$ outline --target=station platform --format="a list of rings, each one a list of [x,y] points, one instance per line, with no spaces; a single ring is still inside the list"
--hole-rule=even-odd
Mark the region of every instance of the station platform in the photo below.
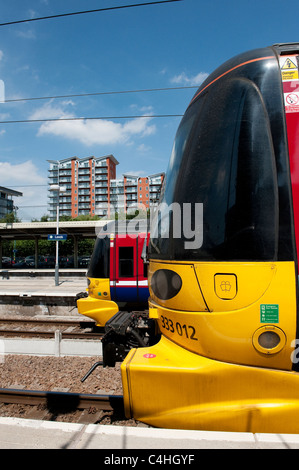
[[[16,270],[13,269],[9,270],[2,269],[0,272],[0,292],[1,294],[6,292],[6,290],[11,292],[23,290],[27,290],[31,292],[42,292],[45,288],[47,292],[61,291],[65,288],[71,292],[73,291],[73,287],[77,288],[78,285],[86,287],[86,269],[68,270],[70,269],[59,269],[59,275],[58,286],[55,286],[55,269],[39,270],[28,269]]]
[[[299,449],[299,435],[237,433],[223,432],[175,430],[167,429],[161,429],[146,427],[129,427],[106,425],[51,422],[13,418],[0,417],[0,449],[97,449],[102,451],[99,455],[100,459],[110,459],[110,464],[121,463],[118,459],[123,455],[131,456],[138,460],[122,462],[123,463],[131,463],[132,467],[139,466],[136,464],[154,463],[154,456],[180,456],[190,460],[184,461],[190,465],[199,463],[197,451],[203,449]],[[171,449],[177,451],[170,454],[152,451]],[[122,452],[129,450],[142,450],[142,453],[135,453]],[[145,450],[151,450],[148,454]],[[148,456],[152,456],[150,462]]]
[[[87,287],[86,270],[79,269],[70,271],[65,269],[60,270],[59,275],[58,286],[55,285],[55,270],[20,270],[19,272],[13,270],[0,270],[0,315],[4,315],[8,314],[13,315],[21,314],[28,315],[74,315],[78,314],[75,300],[77,294],[81,292],[85,292]]]

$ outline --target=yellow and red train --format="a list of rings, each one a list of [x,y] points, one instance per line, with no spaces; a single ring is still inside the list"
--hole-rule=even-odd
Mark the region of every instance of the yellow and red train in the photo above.
[[[144,262],[143,254],[148,244],[149,237],[147,220],[140,219],[131,221],[112,221],[107,223],[98,234],[87,272],[87,281],[88,285],[86,295],[79,296],[77,303],[79,313],[92,318],[98,327],[104,327],[109,319],[120,310],[131,309],[140,310],[148,307],[149,292],[148,287],[147,266]]]
[[[150,347],[131,349],[121,366],[126,415],[157,427],[227,431],[290,433],[299,433],[298,281],[299,208],[299,43],[275,45],[243,53],[226,62],[210,75],[197,91],[186,111],[177,132],[156,218],[152,225],[149,246],[149,315],[157,324],[161,333],[161,340]]]
[[[155,320],[149,319],[148,312],[148,299],[149,295],[147,269],[149,264],[145,260],[149,237],[148,227],[150,221],[136,218],[130,221],[112,221],[107,223],[99,233],[97,237],[87,273],[87,292],[77,294],[77,304],[78,312],[94,320],[97,328],[104,330],[105,334],[102,339],[103,353],[103,361],[96,363],[100,365],[114,366],[116,362],[122,361],[132,347],[151,345],[158,340],[159,334],[156,330]]]

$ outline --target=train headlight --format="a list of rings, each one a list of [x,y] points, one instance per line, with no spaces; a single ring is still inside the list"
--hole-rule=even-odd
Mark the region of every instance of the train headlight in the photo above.
[[[285,345],[286,341],[286,337],[283,331],[279,327],[268,325],[257,329],[253,336],[253,344],[256,350],[264,354],[273,354],[277,353],[282,350]]]
[[[272,349],[276,347],[280,342],[280,337],[275,332],[271,331],[264,331],[258,338],[258,342],[261,347],[267,349]]]
[[[175,272],[171,270],[165,269],[158,269],[153,275],[151,279],[151,288],[153,292],[156,297],[162,300],[166,300],[170,299],[176,295],[177,295],[180,290],[182,286],[182,280],[180,276]]]

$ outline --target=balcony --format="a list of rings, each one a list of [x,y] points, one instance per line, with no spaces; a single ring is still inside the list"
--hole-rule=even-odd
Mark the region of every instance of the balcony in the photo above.
[[[95,201],[96,203],[100,202],[103,202],[108,203],[108,198],[106,197],[99,197],[98,198],[97,197]]]
[[[86,209],[90,209],[90,204],[82,203],[79,202],[78,207],[79,205],[79,210]]]

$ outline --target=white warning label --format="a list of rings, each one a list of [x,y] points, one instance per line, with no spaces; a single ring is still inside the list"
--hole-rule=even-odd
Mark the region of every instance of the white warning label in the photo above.
[[[284,93],[285,108],[286,112],[299,112],[299,92],[293,92],[289,93]]]

